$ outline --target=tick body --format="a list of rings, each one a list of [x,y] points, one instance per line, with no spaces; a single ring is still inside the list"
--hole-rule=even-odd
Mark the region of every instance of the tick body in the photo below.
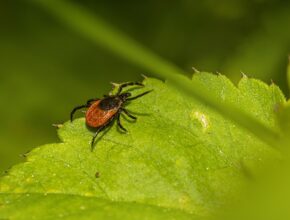
[[[116,119],[118,124],[119,128],[125,132],[128,132],[122,125],[120,121],[120,116],[122,112],[132,119],[136,120],[137,118],[129,113],[125,108],[125,104],[130,101],[134,100],[143,96],[147,94],[153,90],[142,93],[134,97],[131,97],[131,93],[127,92],[122,92],[123,88],[136,85],[139,86],[143,86],[143,84],[138,82],[129,82],[119,85],[116,95],[106,95],[101,99],[89,99],[85,105],[78,106],[73,109],[70,116],[71,121],[73,120],[73,116],[76,111],[80,109],[87,108],[86,115],[86,122],[87,126],[91,127],[96,129],[96,132],[92,139],[91,144],[92,151],[93,149],[94,143],[97,136],[101,131],[113,124]]]
[[[100,127],[107,123],[115,114],[117,114],[121,106],[121,100],[119,103],[115,103],[115,105],[110,107],[109,109],[103,108],[102,105],[107,102],[113,102],[113,98],[109,97],[102,100],[98,100],[93,103],[88,109],[86,113],[86,123],[89,127],[96,128]]]

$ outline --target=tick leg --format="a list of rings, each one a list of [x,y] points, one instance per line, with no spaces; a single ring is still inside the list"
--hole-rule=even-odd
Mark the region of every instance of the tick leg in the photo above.
[[[88,107],[94,102],[100,99],[90,99],[88,100],[87,101],[87,107]]]
[[[112,117],[108,123],[99,128],[98,129],[94,135],[91,141],[91,151],[93,151],[94,147],[94,143],[96,138],[99,133],[108,127],[112,125],[117,116],[116,115]]]
[[[74,108],[71,112],[70,116],[70,120],[73,121],[73,116],[77,110],[84,108],[87,108],[91,106],[92,102],[99,100],[100,99],[89,99],[85,105],[78,106]]]
[[[123,130],[124,132],[128,132],[127,131],[122,125],[120,121],[120,113],[118,113],[117,119],[117,123],[121,130]]]
[[[123,108],[120,110],[123,112],[129,117],[135,120],[138,118],[134,116],[125,109]]]
[[[94,143],[97,136],[100,132],[106,128],[106,127],[110,124],[106,125],[102,127],[99,128],[94,135],[91,141],[91,151],[93,151],[94,147]]]
[[[118,96],[122,91],[122,89],[128,86],[138,85],[139,86],[144,86],[142,83],[138,82],[127,82],[129,83],[124,83],[119,86],[117,94]]]
[[[75,107],[71,112],[70,116],[70,120],[73,121],[73,116],[77,110],[88,107],[87,103],[86,105],[83,105]]]
[[[134,97],[128,98],[127,101],[129,101],[134,100],[143,96],[153,91],[154,90],[150,90],[148,91],[147,91],[138,95]]]

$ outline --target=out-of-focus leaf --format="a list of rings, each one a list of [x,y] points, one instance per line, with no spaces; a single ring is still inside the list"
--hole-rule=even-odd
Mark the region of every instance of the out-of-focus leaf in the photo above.
[[[278,113],[278,119],[282,135],[283,133],[285,138],[289,141],[288,144],[288,149],[290,145],[290,102],[288,99],[288,102],[284,104],[279,106]]]
[[[281,135],[280,143],[286,147],[283,150],[283,156],[278,163],[273,163],[269,162],[264,170],[256,176],[249,186],[247,191],[242,198],[240,202],[233,207],[228,208],[228,210],[223,212],[227,214],[215,219],[235,219],[240,220],[244,219],[253,220],[259,219],[270,220],[272,219],[285,220],[290,218],[290,212],[289,208],[290,198],[290,177],[289,173],[290,167],[290,103],[289,100],[286,102],[276,106],[277,117]]]
[[[288,60],[287,73],[288,86],[289,94],[290,92],[290,56],[289,54]]]
[[[71,28],[97,45],[102,47],[131,62],[150,71],[151,73],[168,80],[171,84],[190,97],[196,99],[205,104],[210,106],[213,109],[224,115],[252,133],[261,140],[267,143],[274,148],[281,147],[277,145],[278,134],[268,127],[263,125],[253,117],[250,116],[236,106],[226,102],[220,103],[217,97],[207,90],[197,84],[194,87],[183,77],[186,73],[178,67],[159,56],[132,39],[122,32],[114,28],[97,16],[79,5],[73,3],[65,0],[52,1],[36,0],[28,0],[40,6],[41,6],[66,25]]]
[[[277,74],[277,68],[285,59],[289,51],[290,37],[289,23],[290,19],[290,7],[286,7],[282,9],[269,12],[263,16],[261,27],[254,32],[247,38],[246,38],[244,43],[239,46],[235,52],[235,55],[230,56],[227,62],[223,68],[223,72],[227,73],[230,78],[238,82],[242,71],[243,72],[257,78],[267,80],[276,78]]]

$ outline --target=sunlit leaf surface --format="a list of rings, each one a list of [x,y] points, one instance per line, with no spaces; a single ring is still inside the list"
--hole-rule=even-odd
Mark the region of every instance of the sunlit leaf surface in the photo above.
[[[159,80],[149,78],[144,80],[145,88],[129,90],[135,95],[153,88],[153,92],[128,104],[127,109],[138,117],[137,123],[123,116],[122,123],[130,131],[126,134],[119,132],[116,125],[106,132],[101,134],[97,140],[95,150],[91,153],[90,144],[93,133],[86,127],[84,118],[76,119],[73,123],[67,122],[58,131],[61,143],[49,144],[36,148],[27,155],[27,161],[14,167],[0,180],[0,218],[53,219],[57,217],[76,218],[100,217],[114,219],[190,219],[210,215],[230,203],[237,201],[249,180],[249,174],[253,173],[265,163],[280,158],[278,151],[261,142],[251,134],[199,102],[187,98],[174,88]],[[243,77],[236,88],[226,77],[203,73],[193,75],[192,86],[199,84],[204,86],[215,95],[219,97],[220,102],[226,101],[234,104],[270,128],[277,129],[275,115],[276,107],[286,100],[276,85],[269,86],[259,81]]]

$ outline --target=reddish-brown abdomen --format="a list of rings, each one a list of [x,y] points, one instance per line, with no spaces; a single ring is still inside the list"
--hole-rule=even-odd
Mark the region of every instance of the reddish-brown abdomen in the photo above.
[[[115,108],[108,110],[102,110],[99,106],[101,100],[97,100],[99,101],[94,102],[89,108],[86,113],[86,122],[88,126],[96,128],[104,125],[117,113],[118,109],[119,108]]]

